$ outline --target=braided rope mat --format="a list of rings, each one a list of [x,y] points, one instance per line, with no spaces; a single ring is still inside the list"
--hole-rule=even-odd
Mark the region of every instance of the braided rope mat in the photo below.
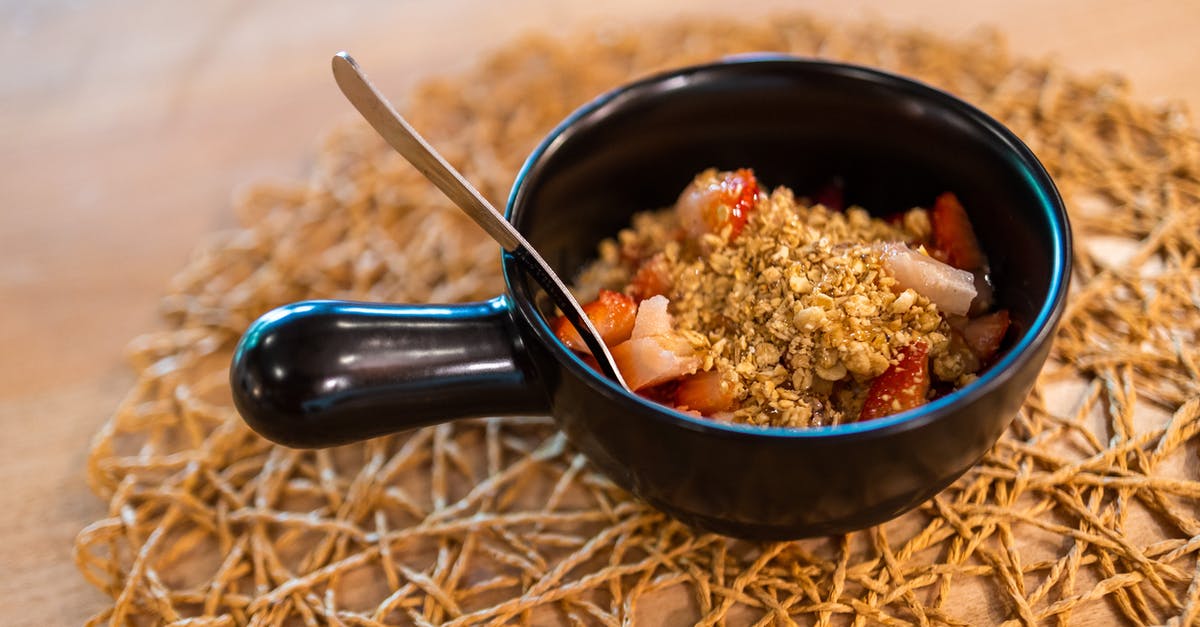
[[[413,122],[495,202],[503,201],[518,166],[543,133],[575,107],[601,91],[650,71],[743,51],[775,50],[857,61],[917,76],[975,102],[1013,128],[1043,159],[1067,198],[1078,239],[1073,291],[1051,361],[1010,430],[984,461],[942,494],[895,522],[845,536],[775,544],[740,542],[691,530],[631,498],[594,471],[545,418],[469,420],[331,450],[292,452],[249,433],[230,406],[226,378],[231,347],[250,321],[273,306],[306,297],[412,302],[481,299],[501,291],[497,248],[361,125],[342,127],[330,135],[308,184],[255,187],[237,206],[244,228],[218,237],[176,278],[164,300],[167,329],[135,339],[131,351],[138,383],[96,438],[88,472],[95,491],[109,502],[109,515],[80,532],[75,556],[84,575],[114,600],[93,623],[201,625],[566,624],[1060,624],[1087,622],[1188,625],[1200,621],[1200,365],[1196,334],[1200,324],[1200,142],[1181,111],[1133,104],[1117,78],[1078,79],[1049,64],[1013,59],[993,35],[960,44],[871,24],[833,28],[803,16],[784,16],[731,28],[728,21],[680,21],[644,29],[589,32],[564,40],[535,38],[504,48],[466,75],[424,83],[407,109]]]

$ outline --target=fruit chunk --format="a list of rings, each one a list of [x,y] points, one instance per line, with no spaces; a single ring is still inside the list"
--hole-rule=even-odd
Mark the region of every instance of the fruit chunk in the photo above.
[[[872,382],[860,414],[860,420],[868,420],[883,417],[917,407],[925,403],[931,382],[928,364],[928,344],[922,340],[901,349],[899,353],[899,359]]]
[[[965,342],[980,359],[986,361],[995,355],[1010,325],[1010,317],[1007,310],[1000,310],[993,313],[980,316],[969,321],[963,328],[961,332]]]
[[[632,332],[636,317],[636,306],[629,296],[607,290],[601,290],[596,300],[582,306],[586,315],[596,328],[606,346],[612,346],[628,339]],[[570,349],[583,353],[591,354],[579,333],[564,315],[552,319],[551,327],[556,336]]]
[[[628,340],[613,347],[611,352],[618,369],[630,388],[636,391],[660,384],[696,372],[702,361],[688,340],[673,329],[672,319],[668,311],[669,300],[660,295],[642,301],[638,307],[630,331]]]
[[[955,315],[966,315],[977,292],[973,273],[952,267],[933,258],[910,249],[904,243],[888,243],[882,245],[882,260],[885,270],[895,278],[901,290],[911,289],[929,299],[943,312]]]
[[[629,387],[635,391],[652,386],[696,372],[702,361],[687,340],[674,332],[631,339],[612,348],[611,352],[619,370]]]
[[[689,236],[697,238],[709,233],[719,233],[728,225],[731,229],[729,238],[734,238],[740,233],[756,203],[759,190],[757,181],[752,171],[748,169],[720,172],[710,169],[701,173],[684,189],[675,206],[680,223]]]
[[[645,387],[635,392],[640,396],[653,402],[671,407],[675,406],[675,397],[679,380],[674,380],[656,385]]]
[[[957,197],[953,193],[947,192],[939,196],[935,202],[931,217],[934,254],[942,261],[958,269],[974,272],[983,269],[986,264],[986,258],[979,244],[968,217]]]
[[[673,322],[668,310],[669,300],[665,297],[660,295],[646,299],[639,304],[630,337],[634,339],[664,334],[673,331]]]
[[[680,409],[697,411],[704,415],[709,415],[732,408],[734,401],[732,386],[725,382],[720,372],[716,370],[709,370],[684,377],[679,381],[675,393],[675,406]]]
[[[636,302],[640,302],[653,296],[669,294],[672,282],[669,276],[666,259],[663,253],[657,253],[640,264],[625,292]]]

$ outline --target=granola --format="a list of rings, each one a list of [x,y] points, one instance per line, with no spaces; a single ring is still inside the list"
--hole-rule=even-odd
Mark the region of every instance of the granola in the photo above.
[[[635,304],[659,293],[669,300],[675,335],[686,340],[700,359],[699,371],[721,386],[714,392],[729,400],[698,408],[680,404],[678,389],[645,389],[646,396],[720,419],[765,426],[807,427],[852,422],[882,406],[884,414],[909,408],[901,399],[917,394],[924,403],[930,377],[951,387],[968,383],[981,366],[981,356],[963,337],[964,317],[943,310],[956,307],[962,315],[976,295],[974,275],[936,260],[923,246],[933,244],[936,230],[928,210],[916,207],[889,221],[872,216],[862,207],[830,207],[799,198],[787,187],[760,194],[749,170],[726,173],[709,170],[700,174],[674,207],[635,214],[631,226],[599,245],[599,257],[584,269],[576,284],[579,297],[589,301],[602,289],[622,292]],[[903,271],[888,270],[893,254],[913,256],[910,267],[928,263],[940,272],[955,272],[956,289],[971,289],[957,304],[941,297],[942,308],[926,294],[938,295],[920,284],[904,285]],[[921,346],[921,372],[905,381],[924,381],[921,390],[896,388],[878,392],[870,409],[863,406],[888,369],[898,369],[907,347]],[[707,205],[695,203],[708,192],[718,198]]]

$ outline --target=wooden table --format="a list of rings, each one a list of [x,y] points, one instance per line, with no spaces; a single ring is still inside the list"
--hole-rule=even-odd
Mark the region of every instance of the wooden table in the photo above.
[[[693,12],[751,13],[806,9],[831,19],[878,18],[897,25],[920,26],[951,37],[969,37],[979,25],[992,25],[1005,32],[1014,50],[1033,56],[1053,55],[1077,72],[1108,70],[1125,74],[1142,100],[1180,99],[1200,111],[1200,45],[1200,4],[1189,0],[991,0],[971,2],[936,0],[820,2],[816,0],[760,1],[752,10],[713,0],[559,2],[544,0],[387,2],[360,0],[342,2],[213,0],[190,3],[126,0],[106,3],[51,0],[38,3],[0,3],[0,56],[6,66],[0,76],[0,288],[5,306],[0,311],[0,485],[0,565],[0,623],[11,625],[79,624],[106,601],[77,574],[71,559],[71,540],[82,526],[104,514],[104,506],[84,484],[87,443],[132,381],[120,357],[126,341],[156,324],[156,298],[204,234],[233,225],[230,192],[262,177],[301,177],[321,131],[351,112],[328,77],[328,55],[344,46],[368,63],[387,92],[397,95],[425,75],[467,67],[479,55],[528,30],[560,30],[601,20],[637,21]]]

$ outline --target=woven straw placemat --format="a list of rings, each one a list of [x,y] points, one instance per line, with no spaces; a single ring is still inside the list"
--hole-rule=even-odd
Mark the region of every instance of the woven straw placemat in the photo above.
[[[497,247],[361,124],[332,132],[308,183],[254,188],[237,205],[243,227],[201,249],[164,297],[166,329],[135,339],[131,351],[138,382],[95,440],[88,476],[110,513],[79,534],[75,556],[84,575],[114,600],[93,622],[193,625],[572,624],[1060,624],[1081,622],[1194,625],[1200,615],[1200,444],[1200,313],[1200,141],[1181,111],[1133,104],[1117,78],[1079,79],[1050,64],[1012,58],[994,35],[959,43],[873,24],[831,27],[800,15],[750,22],[689,21],[524,40],[502,49],[465,75],[427,82],[411,97],[410,118],[495,203],[503,202],[518,166],[543,134],[578,104],[634,76],[737,52],[771,50],[849,60],[916,76],[972,101],[1009,125],[1044,160],[1067,199],[1077,239],[1072,296],[1047,369],[1008,432],[986,459],[943,493],[897,521],[845,536],[772,544],[743,543],[689,529],[617,489],[566,443],[547,418],[467,420],[331,450],[295,451],[269,444],[244,427],[228,399],[227,370],[232,346],[249,322],[272,307],[303,298],[347,298],[396,302],[457,301],[490,297],[501,290]]]

